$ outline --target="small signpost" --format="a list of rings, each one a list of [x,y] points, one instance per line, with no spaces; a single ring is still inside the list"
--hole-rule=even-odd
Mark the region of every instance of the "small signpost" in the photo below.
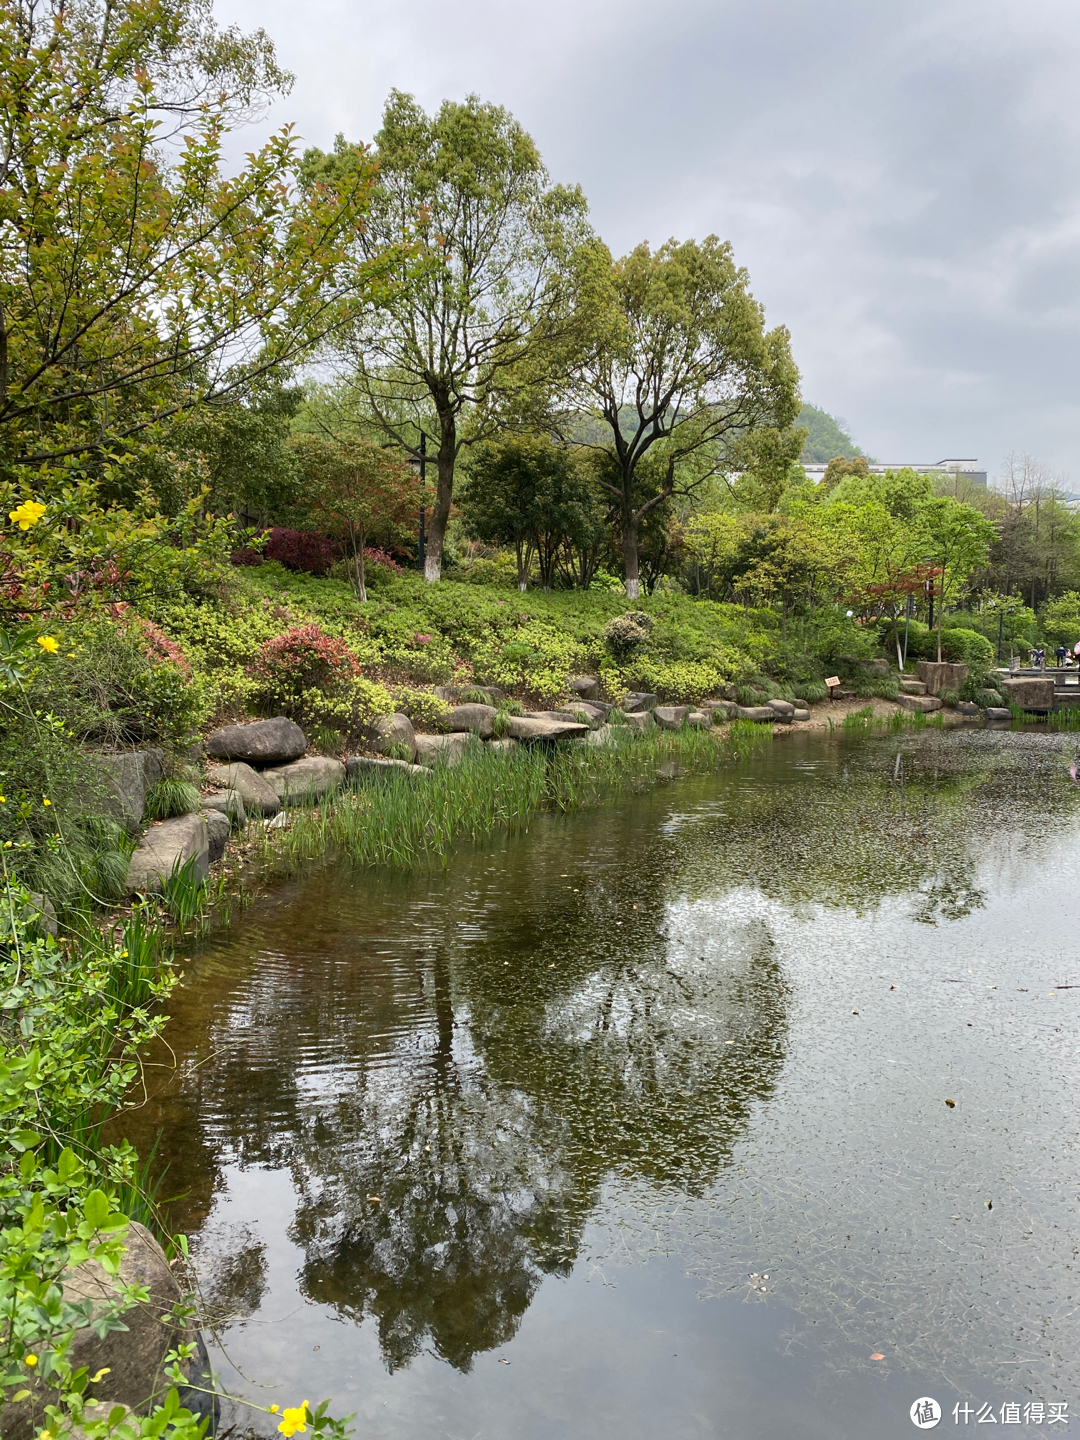
[[[834,699],[837,691],[839,691],[841,682],[839,677],[827,677],[824,682],[828,688],[830,700]]]

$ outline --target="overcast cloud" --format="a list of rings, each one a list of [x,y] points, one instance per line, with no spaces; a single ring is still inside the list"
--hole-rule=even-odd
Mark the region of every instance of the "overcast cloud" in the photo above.
[[[218,0],[221,20],[266,27],[298,81],[291,96],[274,107],[273,122],[295,121],[306,142],[327,146],[337,131],[369,141],[391,87],[412,92],[428,109],[471,92],[508,106],[534,136],[554,178],[583,184],[597,230],[617,254],[639,242],[715,234],[731,240],[771,323],[789,326],[806,399],[846,418],[858,442],[884,461],[976,456],[993,472],[1010,449],[1033,453],[1080,488],[1080,105],[1080,6],[1060,0],[726,0],[670,0],[667,5],[630,0],[550,0],[543,6],[480,0],[305,0]]]

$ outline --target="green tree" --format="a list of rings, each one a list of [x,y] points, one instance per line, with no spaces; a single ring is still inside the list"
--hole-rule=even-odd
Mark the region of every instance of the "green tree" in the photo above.
[[[144,4],[136,0],[5,0],[0,10],[0,461],[25,468],[118,451],[171,415],[244,388],[252,379],[299,355],[340,315],[339,242],[354,226],[371,187],[371,167],[358,166],[343,187],[312,186],[299,196],[290,183],[295,159],[288,129],[274,136],[231,177],[220,166],[225,132],[265,96],[288,85],[265,36],[215,30],[205,0]],[[368,285],[370,273],[349,283]]]
[[[941,639],[946,602],[959,594],[975,570],[985,565],[996,530],[992,522],[974,508],[947,496],[935,496],[922,506],[919,515],[919,531],[924,541],[926,554],[936,573],[935,586],[939,602],[937,616],[937,661],[942,660]]]
[[[370,531],[376,527],[393,527],[413,515],[416,509],[416,487],[408,465],[387,450],[368,440],[301,433],[291,440],[305,481],[312,518],[331,534],[341,537],[347,543],[352,564],[350,578],[359,601],[366,602],[365,548]]]
[[[471,460],[468,483],[462,506],[464,522],[473,535],[488,543],[514,545],[519,590],[526,590],[534,557],[538,565],[542,586],[551,588],[559,555],[564,545],[590,525],[593,498],[586,480],[568,451],[542,436],[517,436],[479,447]]]
[[[615,473],[599,480],[617,505],[626,592],[630,599],[640,596],[638,542],[644,516],[677,495],[691,492],[719,468],[737,466],[739,450],[756,431],[789,431],[798,409],[798,377],[784,328],[765,331],[763,310],[749,293],[747,273],[735,266],[730,246],[711,236],[701,243],[669,241],[654,253],[644,244],[614,264],[605,251],[594,250],[580,289],[589,330],[570,366],[565,425],[582,433],[582,416],[591,423],[584,440],[609,451]],[[659,473],[645,495],[638,478],[639,467],[650,453]],[[590,438],[599,431],[605,440]]]
[[[389,97],[375,142],[378,180],[370,208],[354,234],[354,252],[362,268],[407,234],[414,245],[411,263],[401,265],[396,286],[365,307],[336,346],[373,418],[386,434],[416,456],[422,432],[438,472],[424,578],[440,579],[443,541],[450,514],[456,462],[463,448],[489,438],[500,422],[500,411],[542,384],[542,349],[563,332],[570,310],[571,254],[588,236],[585,199],[578,187],[552,186],[533,140],[505,109],[469,96],[463,104],[447,101],[429,117],[412,97],[396,91]],[[338,137],[332,154],[309,150],[304,161],[308,179],[339,182],[368,165],[367,151]]]

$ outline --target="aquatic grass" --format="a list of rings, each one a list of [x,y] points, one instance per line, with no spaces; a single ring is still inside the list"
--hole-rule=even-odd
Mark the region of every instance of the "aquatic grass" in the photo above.
[[[699,772],[729,764],[772,738],[772,727],[744,722],[726,734],[695,728],[641,735],[619,726],[606,745],[575,743],[547,749],[522,744],[507,752],[476,744],[453,766],[438,764],[421,777],[397,773],[372,775],[328,805],[292,812],[288,827],[264,834],[261,858],[269,869],[290,872],[326,855],[345,856],[361,866],[412,867],[422,863],[446,864],[457,842],[481,841],[496,833],[512,833],[527,828],[530,818],[544,811],[568,812],[596,804],[615,793],[644,788],[656,783],[658,767],[673,763],[681,770]]]

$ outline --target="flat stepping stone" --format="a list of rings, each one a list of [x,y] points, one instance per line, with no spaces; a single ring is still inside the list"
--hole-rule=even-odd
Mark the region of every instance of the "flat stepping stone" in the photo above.
[[[589,733],[589,725],[569,721],[531,716],[509,716],[506,725],[507,734],[512,738],[524,741],[555,741],[583,736]]]
[[[431,776],[430,768],[398,759],[376,758],[361,756],[348,756],[345,763],[347,778],[351,780],[384,780],[399,776],[406,779],[412,779]]]
[[[939,697],[931,695],[917,695],[899,694],[896,702],[901,709],[911,713],[929,713],[943,708],[943,702]]]

